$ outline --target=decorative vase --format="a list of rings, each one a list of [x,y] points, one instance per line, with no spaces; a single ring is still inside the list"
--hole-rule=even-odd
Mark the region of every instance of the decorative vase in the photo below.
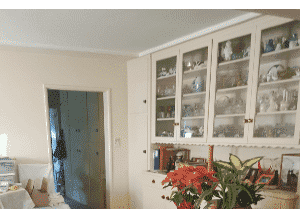
[[[270,39],[267,44],[265,49],[265,53],[274,51],[275,50],[273,42],[273,39]]]
[[[297,35],[298,34],[294,33],[289,41],[289,48],[293,48],[297,46],[298,40]]]
[[[270,104],[269,102],[270,105],[268,109],[267,108],[267,112],[274,112],[278,110],[278,106],[275,100],[275,98],[272,94],[270,98]]]
[[[231,55],[233,54],[231,45],[231,41],[227,41],[226,44],[225,49],[224,47],[224,52],[225,60],[227,61],[231,60]]]

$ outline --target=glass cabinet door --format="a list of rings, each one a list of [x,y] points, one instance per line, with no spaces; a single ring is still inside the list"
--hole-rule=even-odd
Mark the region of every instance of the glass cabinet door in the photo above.
[[[256,67],[256,71],[254,96],[252,106],[254,122],[251,127],[251,141],[254,143],[260,142],[276,144],[298,144],[299,140],[299,128],[298,101],[300,74],[300,47],[298,41],[298,37],[300,33],[300,21],[294,21],[292,22],[268,28],[263,28],[258,30],[257,49],[260,53],[258,58],[259,60]]]
[[[212,39],[207,40],[199,39],[189,43],[185,44],[184,48],[180,50],[180,62],[179,66],[182,71],[180,71],[179,80],[180,81],[179,88],[181,91],[178,110],[179,110],[180,126],[178,137],[178,141],[191,142],[206,142],[207,138],[208,108],[209,97],[210,77],[211,55]]]
[[[152,114],[154,122],[152,126],[153,132],[154,137],[156,141],[174,141],[176,137],[174,129],[175,125],[176,104],[176,98],[177,72],[177,59],[179,55],[179,50],[171,52],[164,52],[153,55],[152,64],[153,62],[152,69],[153,74],[152,77],[153,81],[152,90],[152,96],[153,94],[152,103]]]
[[[244,30],[244,35],[240,36],[235,36],[229,33],[227,36],[223,36],[218,39],[214,40],[213,62],[212,71],[212,83],[210,103],[210,111],[209,142],[233,143],[247,143],[248,127],[245,123],[245,120],[248,120],[250,108],[251,86],[252,80],[249,72],[252,72],[254,53],[253,47],[255,43],[254,32],[248,32]]]

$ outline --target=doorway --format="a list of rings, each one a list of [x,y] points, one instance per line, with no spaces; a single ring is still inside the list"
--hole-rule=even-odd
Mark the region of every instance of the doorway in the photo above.
[[[110,94],[109,90],[97,90],[89,88],[77,87],[61,87],[45,85],[46,111],[48,108],[48,120],[49,160],[53,165],[53,171],[56,192],[61,194],[65,198],[65,202],[72,208],[110,208],[111,163],[110,134],[110,103],[109,98]]]

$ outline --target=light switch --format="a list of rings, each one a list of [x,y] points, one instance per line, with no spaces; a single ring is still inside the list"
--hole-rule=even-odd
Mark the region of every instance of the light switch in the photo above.
[[[120,140],[120,138],[115,138],[114,142],[115,146],[115,147],[119,147],[121,145]]]

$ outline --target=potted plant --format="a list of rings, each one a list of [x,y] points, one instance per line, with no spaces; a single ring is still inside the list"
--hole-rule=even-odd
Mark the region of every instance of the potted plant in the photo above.
[[[264,198],[258,193],[264,186],[264,184],[252,184],[246,180],[245,182],[244,179],[248,170],[256,163],[262,159],[262,157],[258,157],[247,160],[243,162],[236,156],[230,153],[229,162],[218,161],[212,163],[217,167],[217,171],[216,176],[218,179],[219,184],[217,189],[210,191],[216,196],[220,198],[217,208],[224,209],[231,209],[246,208],[250,209],[252,204],[258,204],[256,203]],[[200,196],[197,202],[195,202],[196,209],[201,203],[200,201],[204,199],[205,196]]]
[[[258,193],[264,186],[264,184],[253,184],[244,179],[248,170],[256,163],[262,159],[262,157],[253,158],[242,162],[237,156],[230,154],[229,162],[219,161],[212,163],[217,167],[217,172],[213,171],[209,171],[204,167],[184,166],[173,172],[169,172],[166,178],[161,183],[165,185],[164,188],[169,187],[175,188],[170,197],[170,200],[174,202],[178,209],[199,209],[204,199],[207,203],[204,208],[237,209],[240,208],[251,208],[251,204],[255,204],[264,198]],[[213,205],[213,199],[218,199],[217,205]]]
[[[208,172],[206,168],[201,166],[194,167],[192,166],[183,166],[177,170],[168,173],[166,178],[161,183],[165,186],[162,188],[172,187],[173,190],[170,197],[170,201],[174,202],[178,209],[195,209],[195,202],[197,202],[203,192],[206,195],[202,198],[209,202],[216,193],[217,195],[217,191],[213,190],[216,188],[218,179],[214,177],[215,172]]]

